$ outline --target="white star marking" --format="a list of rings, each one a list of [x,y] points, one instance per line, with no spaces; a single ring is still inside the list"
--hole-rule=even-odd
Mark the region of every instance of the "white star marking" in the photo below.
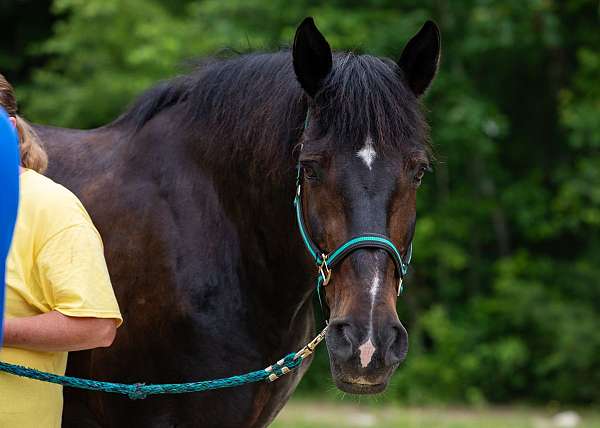
[[[370,136],[367,138],[363,147],[360,151],[358,151],[356,155],[365,163],[369,170],[372,170],[372,165],[374,161],[377,156],[377,154],[373,147],[373,142]]]

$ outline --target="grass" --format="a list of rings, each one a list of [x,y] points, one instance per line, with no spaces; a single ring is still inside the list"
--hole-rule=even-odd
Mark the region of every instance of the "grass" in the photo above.
[[[573,427],[557,424],[552,414],[543,410],[526,408],[489,408],[485,409],[416,407],[386,406],[309,401],[303,400],[290,401],[271,426],[273,428],[345,428],[373,427],[378,428],[549,428]],[[577,412],[581,419],[575,428],[600,428],[600,413],[586,412]]]

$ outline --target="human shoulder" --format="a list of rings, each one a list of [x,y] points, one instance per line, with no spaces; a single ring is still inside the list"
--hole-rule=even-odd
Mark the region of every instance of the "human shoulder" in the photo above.
[[[21,182],[21,191],[20,208],[33,224],[44,229],[46,235],[50,235],[59,232],[64,229],[74,226],[91,224],[91,219],[79,199],[67,188],[49,178],[31,170],[27,170],[23,174]]]
[[[23,197],[29,200],[25,202],[34,201],[39,207],[46,207],[60,210],[62,207],[71,205],[78,206],[82,204],[79,200],[69,189],[47,177],[32,170],[26,170],[23,174],[23,178],[21,182],[21,190]]]

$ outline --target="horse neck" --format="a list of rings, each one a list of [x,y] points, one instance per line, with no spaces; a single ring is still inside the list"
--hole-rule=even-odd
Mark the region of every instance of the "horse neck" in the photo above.
[[[254,150],[248,151],[228,149],[236,154],[227,156],[223,151],[216,155],[208,149],[188,151],[190,146],[211,146],[218,152],[223,146],[217,142],[233,137],[209,128],[198,129],[191,133],[182,128],[179,132],[157,140],[158,150],[165,150],[164,157],[176,150],[180,153],[174,167],[168,168],[172,177],[166,177],[164,168],[155,174],[165,178],[165,182],[178,182],[183,175],[198,174],[198,184],[194,187],[202,192],[200,183],[207,179],[213,188],[227,221],[234,225],[240,249],[240,286],[255,310],[264,313],[264,320],[269,319],[281,326],[288,326],[312,318],[311,299],[314,269],[298,232],[293,205],[295,190],[295,164],[292,153],[297,140],[270,142],[279,145],[282,151],[276,156],[272,156],[263,151]],[[254,126],[269,129],[283,124],[252,122]],[[303,117],[301,112],[298,116],[298,123],[290,126],[302,128]],[[255,148],[254,141],[238,141],[239,144]],[[149,135],[156,135],[164,124],[159,124],[155,130],[149,129]],[[168,150],[163,147],[166,139],[172,143]],[[269,142],[262,141],[260,145],[266,148]],[[172,146],[181,143],[180,147]]]
[[[163,178],[167,184],[180,181],[182,176],[198,173],[198,180],[209,180],[228,220],[234,224],[239,240],[242,276],[240,285],[258,306],[268,306],[270,315],[284,319],[298,313],[310,297],[312,285],[312,271],[310,262],[297,231],[292,202],[294,195],[295,171],[292,153],[294,146],[300,139],[306,112],[306,100],[298,86],[284,82],[292,81],[291,66],[284,74],[269,74],[263,79],[254,80],[253,86],[236,92],[208,73],[201,88],[220,88],[220,97],[216,100],[203,93],[193,102],[182,103],[166,110],[147,123],[132,143],[133,156],[143,158],[141,165],[155,165],[159,170],[146,172]],[[172,165],[167,168],[156,163],[157,152],[162,159],[171,159]],[[201,191],[199,181],[195,189]]]
[[[295,174],[294,148],[301,138],[308,100],[296,82],[288,53],[265,56],[256,64],[241,65],[227,87],[209,72],[203,87],[218,87],[219,100],[201,97],[192,109],[199,120],[194,122],[190,147],[192,156],[210,173],[226,212],[237,226],[246,270],[251,277],[247,281],[255,292],[270,300],[274,298],[293,307],[297,303],[305,300],[310,293],[312,266],[298,233],[292,201],[295,191]],[[182,118],[190,111],[189,106],[181,111]],[[255,72],[261,75],[260,79],[256,78]],[[244,87],[236,88],[241,83]]]
[[[215,181],[226,211],[237,227],[245,273],[243,287],[249,287],[248,292],[256,296],[256,301],[259,306],[264,304],[273,317],[279,317],[286,323],[297,315],[300,310],[309,303],[313,282],[311,265],[297,229],[292,202],[295,190],[295,173],[292,165],[283,175],[271,176],[265,175],[268,171],[257,171],[249,175],[238,171],[244,171],[243,165],[232,165],[230,169],[238,172],[215,175]]]

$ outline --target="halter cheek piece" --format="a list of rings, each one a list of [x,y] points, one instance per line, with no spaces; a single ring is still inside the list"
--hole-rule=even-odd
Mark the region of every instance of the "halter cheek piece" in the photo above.
[[[366,233],[350,239],[333,251],[327,253],[322,251],[311,238],[305,223],[302,207],[302,191],[303,171],[299,161],[297,167],[296,192],[294,203],[299,230],[306,248],[317,266],[318,274],[316,287],[320,305],[324,308],[321,289],[331,281],[332,270],[354,251],[365,248],[373,248],[385,250],[392,259],[395,265],[395,270],[398,280],[397,293],[398,297],[403,290],[403,280],[408,271],[408,267],[412,256],[412,241],[409,246],[404,258],[390,239],[383,235],[372,233]],[[309,108],[305,122],[304,129],[308,128]]]

